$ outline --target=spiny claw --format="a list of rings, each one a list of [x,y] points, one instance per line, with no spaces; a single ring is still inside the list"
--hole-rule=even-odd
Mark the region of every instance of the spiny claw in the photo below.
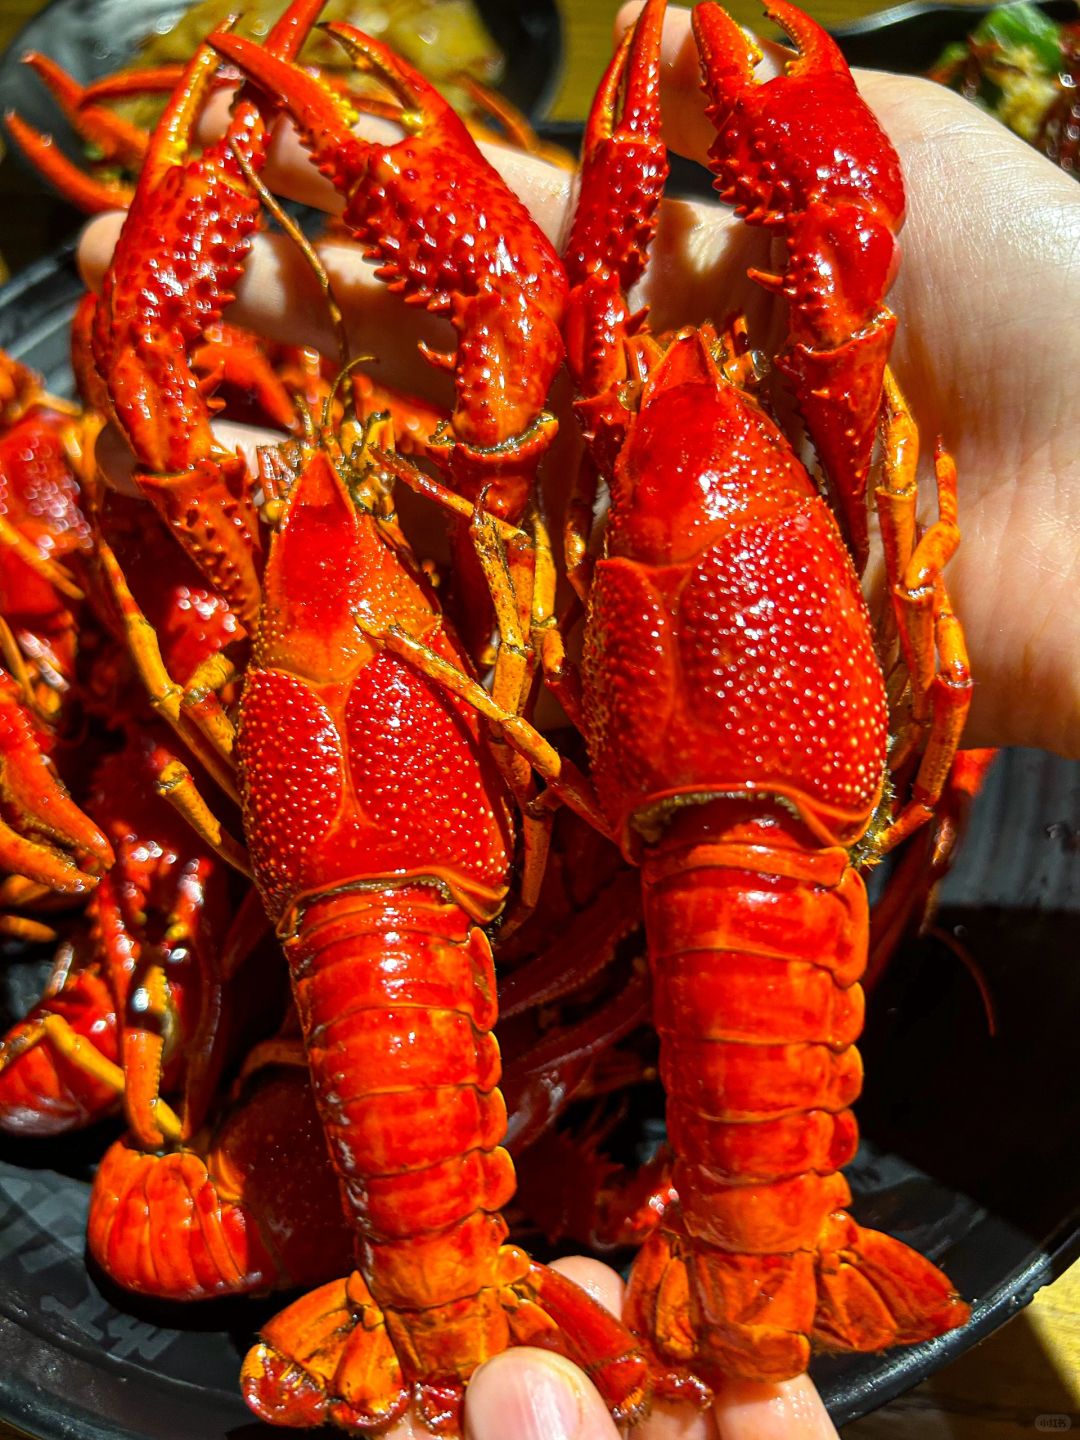
[[[461,486],[471,497],[492,465],[478,460],[478,453],[527,432],[542,408],[563,354],[560,332],[566,286],[559,259],[524,207],[483,156],[466,127],[435,89],[382,43],[345,24],[327,26],[359,66],[385,83],[406,107],[401,118],[405,136],[387,146],[369,142],[351,133],[352,109],[302,70],[278,60],[264,48],[233,34],[215,34],[211,42],[289,111],[318,167],[346,198],[344,221],[367,247],[368,258],[379,261],[378,274],[407,300],[449,317],[459,335],[455,357],[457,400],[452,420],[454,438],[473,451],[458,454]],[[514,491],[518,514],[525,499]],[[500,495],[494,494],[491,507],[500,510]]]
[[[825,31],[785,0],[769,0],[765,10],[800,47],[784,73],[760,85],[752,77],[761,54],[736,23],[715,3],[698,5],[693,17],[710,117],[719,132],[709,155],[718,191],[748,221],[782,231],[789,257],[782,276],[754,276],[790,301],[788,343],[777,364],[791,384],[801,413],[827,473],[858,565],[865,563],[867,547],[866,484],[880,404],[882,379],[896,320],[882,303],[900,262],[896,236],[904,217],[904,194],[898,159],[880,125],[859,95],[839,49]]]
[[[593,396],[622,378],[622,339],[632,326],[625,295],[642,274],[668,172],[667,155],[661,134],[660,101],[660,44],[666,0],[649,0],[637,24],[628,31],[607,69],[590,112],[583,145],[580,197],[564,259],[571,290],[567,328],[568,361],[581,391]]]
[[[240,457],[221,448],[212,433],[210,407],[192,360],[194,350],[231,301],[261,215],[261,203],[245,177],[262,169],[267,149],[267,124],[261,108],[242,90],[225,136],[188,164],[191,138],[219,62],[214,49],[203,44],[190,62],[156,129],[93,321],[93,357],[141,468],[135,479],[189,552],[250,629],[258,608],[258,533],[254,509],[244,488],[245,468]],[[288,56],[294,55],[321,8],[320,0],[295,0],[268,36],[268,47]]]
[[[53,96],[65,118],[81,137],[97,147],[105,160],[136,168],[142,163],[148,144],[147,133],[115,112],[87,101],[86,88],[54,61],[38,52],[27,52],[22,62],[32,69]]]
[[[118,182],[99,180],[83,171],[63,154],[55,144],[52,137],[37,130],[12,111],[8,111],[3,120],[10,138],[31,165],[70,203],[85,214],[91,215],[127,207],[133,193],[131,187]]]
[[[58,991],[46,994],[21,1022],[12,1027],[0,1040],[0,1131],[16,1135],[51,1136],[71,1131],[101,1118],[120,1105],[119,1089],[112,1079],[118,1056],[116,1003],[99,964],[77,956],[72,948],[72,966]],[[90,1068],[76,1064],[53,1042],[46,1021],[60,1019],[74,1041],[84,1038],[102,1062]]]
[[[454,358],[455,399],[445,452],[438,457],[453,489],[469,503],[486,489],[488,509],[513,525],[521,521],[540,461],[557,428],[544,414],[549,390],[563,360],[562,324],[566,298],[565,275],[556,252],[523,205],[481,153],[466,126],[428,82],[380,42],[344,23],[327,27],[360,67],[377,77],[401,103],[402,138],[386,146],[368,142],[351,132],[352,110],[299,68],[284,64],[260,47],[233,35],[214,35],[213,44],[289,111],[317,165],[346,199],[343,220],[378,266],[376,274],[405,300],[450,319],[458,338]],[[462,612],[469,617],[464,639],[474,654],[489,640],[493,610],[487,580],[461,524],[454,524],[451,541]],[[520,561],[516,583],[527,609],[528,561]],[[443,369],[447,358],[428,350],[427,358]]]

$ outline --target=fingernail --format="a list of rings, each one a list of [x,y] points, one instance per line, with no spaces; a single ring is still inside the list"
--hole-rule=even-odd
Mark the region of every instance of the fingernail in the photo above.
[[[489,1361],[476,1372],[469,1384],[466,1403],[467,1440],[575,1440],[579,1439],[583,1414],[582,1398],[573,1377],[575,1372],[559,1357],[538,1351],[525,1352],[518,1350],[507,1352]]]

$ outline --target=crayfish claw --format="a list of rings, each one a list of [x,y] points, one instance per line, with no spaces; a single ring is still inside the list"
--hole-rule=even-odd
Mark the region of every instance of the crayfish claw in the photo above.
[[[602,143],[615,136],[621,138],[658,136],[661,129],[659,101],[660,68],[660,44],[666,0],[650,0],[642,12],[640,22],[627,31],[608,66],[595,96],[583,142],[583,160],[587,163]]]
[[[788,344],[777,358],[825,470],[858,570],[867,556],[866,486],[881,401],[882,382],[896,321],[883,302],[900,262],[896,236],[904,220],[904,191],[896,152],[857,90],[835,41],[808,17],[781,0],[770,0],[766,10],[800,47],[781,74],[759,85],[752,76],[762,52],[716,3],[699,4],[693,16],[709,116],[718,132],[709,157],[718,193],[748,222],[781,230],[789,257],[782,277],[753,276],[790,299]]]
[[[643,274],[669,169],[660,116],[660,44],[666,0],[649,0],[635,25],[623,39],[606,71],[586,125],[578,203],[563,259],[570,291],[565,331],[568,364],[583,397],[604,397],[604,407],[610,410],[616,386],[626,379],[629,365],[624,342],[640,328],[645,312],[631,313],[626,295]]]
[[[327,22],[319,26],[342,46],[357,67],[372,75],[392,92],[403,105],[412,108],[404,111],[397,121],[405,130],[420,130],[447,116],[455,129],[460,123],[455,111],[432,84],[385,45],[347,22]]]
[[[251,40],[219,30],[208,40],[221,56],[235,64],[269,96],[278,96],[312,152],[319,170],[339,189],[346,190],[350,180],[362,166],[366,143],[352,135],[350,128],[351,115],[345,104],[306,72],[298,69]]]
[[[660,42],[666,0],[649,0],[637,25],[628,31],[608,66],[588,119],[583,145],[580,197],[564,259],[569,284],[578,287],[593,275],[626,291],[640,278],[656,224],[656,214],[668,172],[666,151],[661,134],[660,101]]]
[[[802,11],[785,0],[763,0],[763,10],[798,47],[798,54],[786,64],[786,70],[789,75],[833,73],[843,77],[849,77],[848,66],[838,46],[831,36]],[[705,8],[719,8],[711,4]]]

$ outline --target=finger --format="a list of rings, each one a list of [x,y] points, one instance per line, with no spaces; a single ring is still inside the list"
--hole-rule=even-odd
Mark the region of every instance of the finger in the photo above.
[[[654,1401],[647,1419],[632,1430],[632,1440],[716,1440],[716,1432],[711,1414],[701,1414],[686,1405],[672,1405]],[[554,1261],[551,1267],[570,1278],[613,1314],[620,1316],[626,1285],[616,1271],[601,1262],[583,1256],[570,1256]]]
[[[599,1261],[583,1256],[567,1256],[552,1262],[551,1267],[574,1282],[613,1315],[621,1315],[625,1286],[623,1280],[615,1270]]]
[[[471,1378],[466,1395],[465,1420],[466,1440],[597,1440],[620,1440],[618,1431],[597,1391],[580,1370],[561,1356],[545,1351],[523,1347],[506,1351],[483,1364]]]
[[[717,1394],[710,1411],[698,1414],[685,1405],[655,1404],[647,1422],[633,1432],[633,1440],[838,1440],[838,1435],[811,1380],[805,1375],[784,1382],[764,1384],[730,1378]]]
[[[715,130],[705,113],[701,84],[701,66],[691,26],[691,11],[681,7],[670,7],[666,10],[663,31],[661,89],[665,142],[678,154],[707,166],[709,148],[717,136]],[[764,81],[781,72],[786,52],[781,46],[753,37],[763,52],[763,60],[755,73],[757,79]],[[645,0],[631,0],[619,10],[615,24],[615,39],[619,38],[635,20]]]
[[[805,1374],[794,1379],[774,1384],[728,1379],[714,1401],[717,1440],[838,1440],[838,1434],[811,1380]]]
[[[107,485],[119,493],[138,498],[143,494],[133,478],[136,467],[136,461],[126,441],[113,424],[103,427],[95,443],[95,460]],[[216,439],[227,451],[239,451],[252,475],[257,472],[257,449],[261,446],[280,444],[286,437],[280,432],[232,421],[215,421],[212,428]]]
[[[715,1420],[712,1410],[699,1411],[686,1403],[678,1404],[653,1400],[648,1419],[631,1431],[631,1440],[718,1440]],[[802,1440],[794,1435],[789,1440]]]

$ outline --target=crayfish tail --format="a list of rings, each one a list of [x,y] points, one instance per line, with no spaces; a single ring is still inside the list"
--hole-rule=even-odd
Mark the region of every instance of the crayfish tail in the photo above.
[[[894,1238],[858,1227],[847,1212],[851,1192],[839,1169],[854,1157],[859,1136],[851,1107],[861,1089],[861,1064],[854,1044],[862,1025],[867,906],[864,888],[842,847],[818,848],[799,843],[798,827],[778,814],[769,831],[734,825],[735,802],[719,802],[672,823],[664,842],[646,856],[643,877],[661,1071],[668,1093],[668,1131],[675,1158],[671,1181],[678,1196],[644,1246],[629,1284],[625,1316],[631,1331],[646,1338],[660,1361],[659,1391],[676,1395],[688,1376],[715,1388],[726,1374],[758,1382],[783,1381],[804,1372],[814,1349],[871,1351],[928,1338],[965,1323],[969,1310],[937,1267]],[[771,836],[771,849],[744,844],[754,834]],[[718,839],[704,843],[711,823]]]
[[[383,1318],[360,1275],[355,1272],[346,1279],[334,1281],[300,1298],[271,1320],[246,1357],[241,1372],[241,1391],[250,1409],[267,1423],[295,1428],[315,1427],[325,1423],[368,1432],[386,1429],[404,1414],[411,1399]]]
[[[373,892],[347,889],[311,900],[287,945],[317,1101],[356,1238],[356,1272],[290,1306],[266,1327],[244,1367],[244,1394],[255,1413],[278,1424],[331,1423],[347,1429],[380,1432],[409,1410],[425,1427],[441,1435],[460,1436],[466,1385],[477,1365],[512,1345],[538,1345],[561,1352],[591,1373],[614,1414],[629,1418],[641,1412],[648,1371],[635,1341],[617,1320],[565,1278],[532,1263],[523,1250],[508,1244],[500,1210],[514,1192],[513,1165],[501,1142],[507,1126],[494,1036],[495,984],[489,943],[467,914],[422,885]]]
[[[657,1391],[670,1398],[679,1398],[692,1383],[716,1388],[726,1375],[766,1382],[786,1380],[805,1371],[811,1358],[810,1325],[813,1313],[813,1254],[809,1250],[785,1254],[751,1255],[724,1252],[691,1239],[675,1229],[677,1216],[650,1237],[634,1265],[623,1314],[632,1331],[649,1335],[658,1362]]]
[[[817,1257],[817,1306],[812,1327],[815,1347],[835,1351],[874,1351],[894,1345],[918,1343],[962,1326],[970,1317],[970,1309],[944,1273],[923,1256],[890,1235],[861,1227],[842,1210],[829,1217]]]
[[[99,1167],[91,1194],[87,1241],[91,1256],[112,1279],[123,1288],[164,1299],[185,1301],[264,1291],[279,1283],[278,1266],[266,1247],[251,1209],[222,1196],[203,1159],[189,1150],[162,1155],[146,1154],[122,1140],[110,1147]]]
[[[105,1273],[125,1288],[164,1299],[188,1301],[300,1285],[320,1285],[351,1262],[352,1233],[342,1213],[337,1181],[330,1165],[306,1070],[281,1065],[247,1080],[242,1098],[221,1117],[205,1150],[185,1149],[162,1155],[145,1153],[129,1142],[119,1142],[107,1152],[92,1190],[88,1231],[89,1249]]]
[[[363,1277],[355,1271],[348,1278],[326,1285],[295,1302],[267,1325],[242,1366],[242,1389],[247,1404],[263,1420],[280,1426],[305,1427],[330,1423],[347,1430],[381,1434],[411,1410],[428,1430],[450,1438],[461,1435],[467,1376],[425,1376],[416,1372],[417,1355],[398,1314],[378,1308]],[[509,1343],[538,1344],[563,1354],[586,1370],[618,1421],[634,1421],[645,1412],[650,1377],[644,1355],[620,1322],[575,1284],[547,1267],[531,1263],[517,1247],[507,1246],[499,1251],[498,1268],[506,1285],[497,1293],[509,1327]],[[473,1308],[471,1296],[464,1301],[440,1306],[431,1318],[432,1329],[453,1327]]]
[[[676,1399],[694,1379],[715,1388],[728,1375],[758,1382],[780,1382],[804,1372],[814,1352],[875,1352],[895,1345],[919,1343],[965,1324],[971,1312],[945,1275],[926,1258],[891,1236],[858,1226],[844,1210],[832,1212],[814,1248],[786,1254],[733,1254],[703,1245],[667,1227],[651,1235],[635,1264],[623,1317],[633,1332],[651,1336],[658,1393]]]

